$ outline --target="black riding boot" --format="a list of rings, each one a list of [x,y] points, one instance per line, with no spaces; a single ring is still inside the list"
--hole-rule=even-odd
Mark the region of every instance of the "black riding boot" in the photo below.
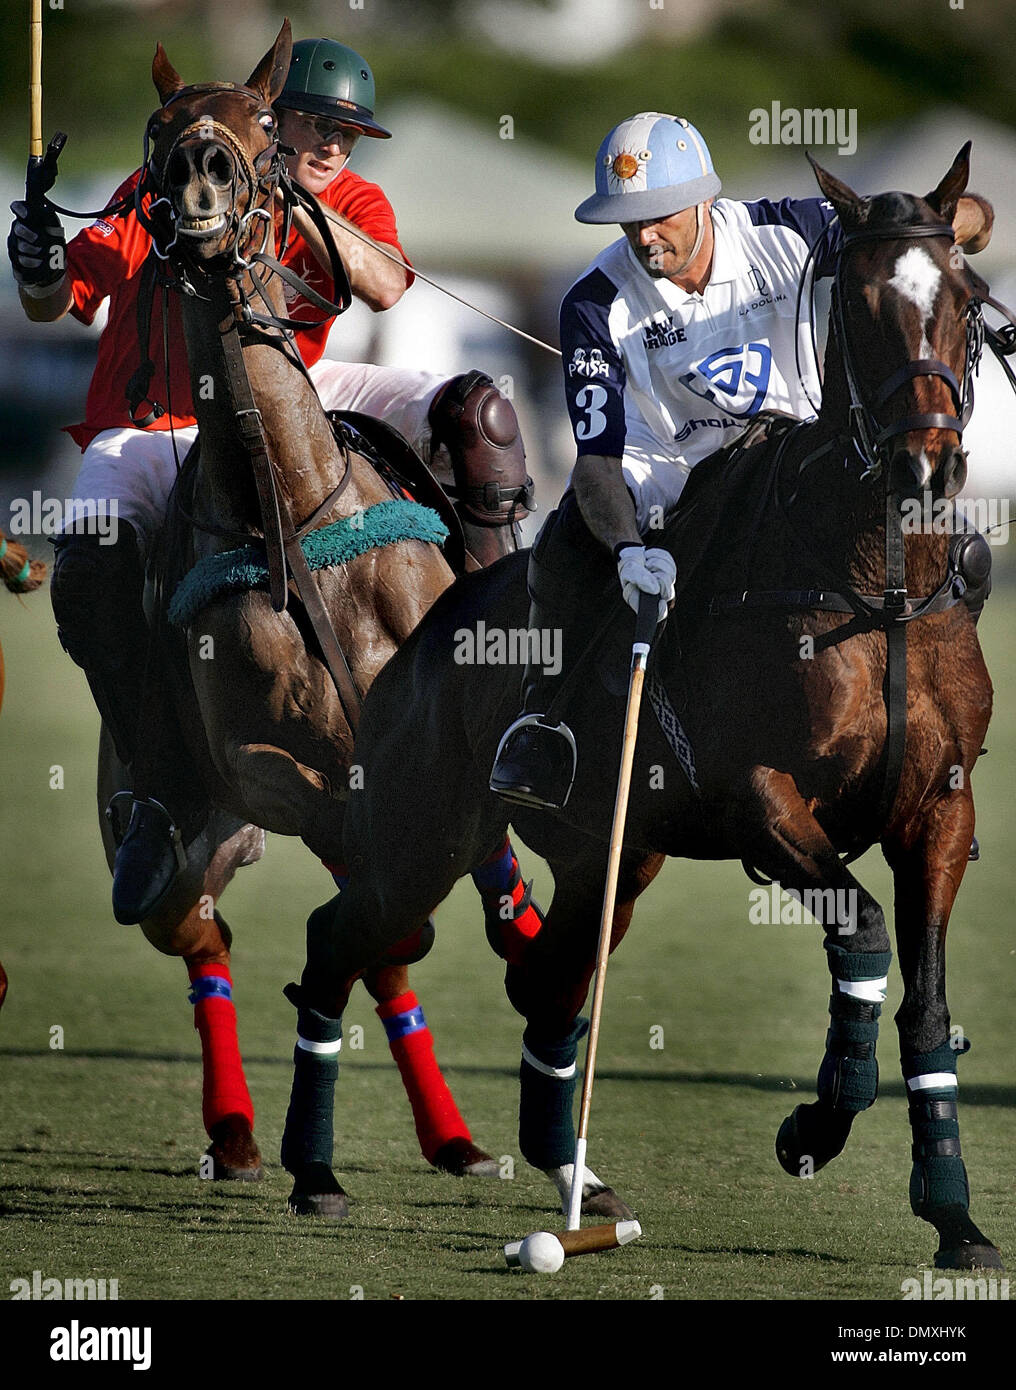
[[[138,723],[143,695],[149,633],[142,606],[144,578],[135,533],[128,524],[120,522],[116,542],[104,546],[96,535],[67,534],[56,537],[51,594],[61,645],[84,671],[96,706],[113,739],[119,760],[132,768],[138,749]],[[114,866],[113,909],[117,922],[136,925],[147,917],[163,902],[186,860],[181,834],[170,811],[157,800],[135,801],[130,792],[117,795],[107,811],[118,845]],[[181,798],[166,793],[167,803]]]
[[[621,602],[611,553],[592,536],[581,515],[574,493],[570,489],[548,518],[532,549],[527,577],[530,600],[529,630],[548,635],[535,646],[536,652],[558,652],[558,670],[552,674],[532,659],[535,648],[531,640],[523,688],[523,712],[502,737],[489,782],[491,789],[510,801],[540,808],[561,809],[567,802],[578,762],[575,737],[563,718],[563,687],[591,641],[609,606]]]

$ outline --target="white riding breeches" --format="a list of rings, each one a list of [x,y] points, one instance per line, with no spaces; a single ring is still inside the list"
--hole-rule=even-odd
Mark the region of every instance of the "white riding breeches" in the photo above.
[[[164,521],[168,499],[177,475],[177,456],[181,464],[198,433],[196,425],[170,431],[117,428],[102,431],[86,446],[73,491],[74,502],[64,516],[64,530],[70,530],[76,517],[97,509],[128,523],[135,529],[144,557],[148,554],[152,541]],[[447,379],[439,374],[322,359],[308,370],[325,410],[352,410],[380,418],[396,428],[429,463],[431,452],[431,432],[428,415],[434,396]]]

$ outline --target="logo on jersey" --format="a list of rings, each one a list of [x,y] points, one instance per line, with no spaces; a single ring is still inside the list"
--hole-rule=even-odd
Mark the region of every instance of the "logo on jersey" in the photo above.
[[[609,376],[609,364],[604,358],[601,350],[597,348],[589,349],[588,358],[585,349],[577,347],[568,366],[568,376],[580,375],[588,377]]]
[[[692,433],[700,428],[726,429],[736,427],[738,421],[728,418],[710,417],[689,420],[683,428],[674,435],[675,442],[682,442],[689,438]]]
[[[748,277],[758,293],[762,293],[766,288],[767,282],[763,273],[759,267],[751,265],[748,272]]]
[[[760,342],[750,342],[744,346],[725,348],[711,354],[696,364],[691,371],[680,377],[681,383],[698,396],[710,402],[724,412],[739,419],[750,418],[758,412],[766,398],[772,367],[772,354],[768,345]]]
[[[686,341],[686,332],[682,327],[675,325],[671,318],[655,320],[642,329],[644,342],[647,350],[654,350]]]

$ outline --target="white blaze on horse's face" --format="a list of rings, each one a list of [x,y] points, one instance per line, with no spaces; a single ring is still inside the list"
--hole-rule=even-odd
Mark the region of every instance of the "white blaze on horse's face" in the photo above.
[[[894,274],[888,281],[889,285],[918,308],[922,316],[922,339],[919,351],[921,357],[931,357],[932,351],[927,334],[927,326],[933,317],[934,307],[941,283],[941,272],[927,252],[919,247],[911,247],[898,258]]]

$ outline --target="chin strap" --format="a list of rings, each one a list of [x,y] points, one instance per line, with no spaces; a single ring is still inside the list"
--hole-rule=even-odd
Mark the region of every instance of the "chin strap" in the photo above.
[[[699,253],[704,239],[705,221],[703,214],[704,203],[698,203],[696,209],[697,237],[690,255],[676,274],[681,274],[692,264]]]

